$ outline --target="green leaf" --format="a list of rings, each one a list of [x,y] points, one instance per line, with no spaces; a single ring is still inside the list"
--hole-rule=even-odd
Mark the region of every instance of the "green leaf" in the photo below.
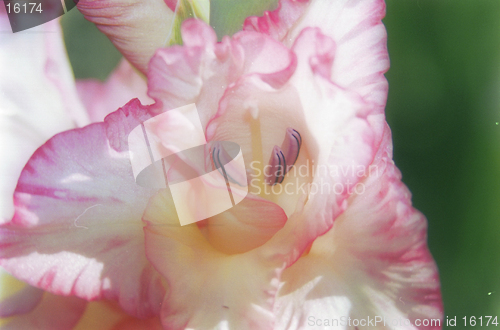
[[[211,6],[210,13],[210,24],[215,30],[219,40],[226,35],[232,35],[243,28],[242,26],[245,19],[250,16],[260,16],[267,10],[273,10],[277,8],[278,0],[259,0],[253,1],[243,0],[245,1],[237,0],[212,0],[210,6]]]

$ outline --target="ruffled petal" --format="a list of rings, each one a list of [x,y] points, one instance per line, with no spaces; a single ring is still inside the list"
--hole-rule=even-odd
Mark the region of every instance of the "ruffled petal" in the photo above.
[[[144,78],[137,73],[127,60],[122,60],[118,67],[114,71],[105,83],[92,79],[78,80],[76,84],[79,95],[89,115],[92,122],[97,122],[102,121],[109,113],[122,106],[132,99],[138,98],[142,104],[150,104],[155,102],[147,96],[147,84]]]
[[[148,95],[155,100],[158,113],[167,110],[183,106],[192,103],[196,104],[204,128],[209,120],[217,111],[219,101],[228,87],[242,76],[255,73],[268,74],[280,71],[280,75],[273,75],[267,76],[267,83],[272,84],[283,83],[293,72],[293,57],[287,49],[271,39],[256,33],[236,34],[233,39],[226,38],[220,43],[216,43],[216,36],[212,28],[198,20],[186,20],[182,26],[182,36],[184,43],[183,47],[176,46],[159,50],[151,61],[148,76]]]
[[[278,0],[259,0],[249,1],[227,0],[220,1],[216,0],[211,2],[210,15],[210,25],[214,28],[217,33],[219,40],[226,35],[231,36],[242,29],[243,23],[248,16],[253,15],[261,15],[264,11],[272,8],[276,8]]]
[[[88,20],[94,23],[113,43],[131,63],[143,73],[147,72],[148,63],[151,57],[158,48],[167,46],[172,43],[177,43],[181,42],[178,31],[181,22],[188,17],[196,17],[208,21],[209,4],[208,0],[183,0],[175,1],[177,6],[173,6],[174,1],[154,0],[147,1],[125,0],[80,0],[77,5],[78,8]]]
[[[77,296],[89,300],[104,298],[117,300],[127,312],[140,317],[151,316],[158,312],[164,292],[160,277],[150,265],[145,256],[141,217],[149,199],[156,191],[137,186],[133,176],[127,146],[127,137],[129,132],[142,121],[148,118],[147,109],[141,106],[138,100],[133,100],[123,108],[108,116],[105,122],[58,134],[36,151],[21,174],[15,194],[16,212],[11,221],[0,228],[0,264],[15,276],[30,284],[56,294]]]
[[[0,29],[3,33],[0,42],[0,118],[0,153],[2,157],[0,164],[0,222],[10,218],[14,211],[12,196],[22,168],[34,151],[53,135],[61,131],[88,124],[89,119],[77,95],[72,75],[63,44],[61,30],[57,20],[15,34],[11,34],[7,15],[2,4],[0,15]]]
[[[174,46],[158,50],[149,65],[148,78],[148,95],[156,101],[157,113],[183,106],[187,104],[195,103],[197,107],[203,127],[205,127],[206,123],[216,108],[219,99],[227,85],[238,76],[241,55],[238,50],[232,49],[227,41],[218,46],[219,51],[215,52],[216,36],[213,30],[208,26],[197,20],[188,20],[183,23],[181,30],[184,46]]]
[[[386,102],[388,87],[384,74],[389,69],[389,60],[386,43],[387,35],[381,20],[385,15],[385,4],[383,0],[358,1],[354,0],[329,1],[315,0],[309,1],[281,0],[279,8],[272,12],[267,12],[261,17],[254,17],[247,19],[244,29],[257,31],[268,34],[287,45],[291,47],[304,28],[318,27],[323,34],[331,38],[336,43],[336,48],[332,55],[335,59],[329,75],[333,82],[343,88],[354,91],[362,96],[365,101],[375,104],[382,112]]]
[[[364,173],[359,174],[360,170],[367,169],[378,149],[382,136],[384,118],[373,104],[367,102],[356,93],[339,87],[323,75],[325,68],[332,64],[327,54],[336,47],[333,41],[316,29],[304,29],[292,48],[298,59],[298,67],[290,82],[296,89],[303,109],[307,131],[310,135],[304,138],[304,144],[309,144],[310,156],[317,166],[304,212],[305,216],[315,221],[305,221],[312,240],[331,228],[333,221],[346,207],[345,200]]]
[[[382,327],[384,317],[387,328],[402,329],[440,329],[443,313],[437,268],[426,246],[426,218],[411,206],[410,193],[401,182],[401,176],[392,160],[392,146],[388,127],[386,127],[384,139],[369,171],[348,200],[347,210],[337,219],[329,232],[315,240],[309,253],[284,271],[275,309],[279,323],[277,329],[305,329],[313,325],[322,325],[335,319],[340,323],[341,317],[368,321],[378,319],[377,326]],[[338,329],[349,329],[345,326]]]
[[[294,41],[289,38],[287,39],[289,31],[292,27],[305,13],[309,4],[310,0],[281,0],[278,4],[278,8],[272,11],[265,11],[262,16],[251,16],[246,19],[243,26],[243,30],[250,31],[257,31],[268,35],[277,40],[284,41],[289,43]]]

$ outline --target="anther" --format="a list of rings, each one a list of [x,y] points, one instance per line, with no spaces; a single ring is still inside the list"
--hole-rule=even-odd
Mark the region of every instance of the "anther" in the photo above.
[[[236,165],[231,162],[233,160],[226,149],[224,147],[223,142],[216,141],[213,145],[210,152],[210,157],[212,161],[213,170],[217,169],[222,176],[226,177],[232,183],[244,186],[247,181],[246,173],[238,169]]]
[[[292,128],[287,128],[284,140],[281,147],[283,151],[287,164],[288,164],[286,168],[285,175],[295,163],[297,161],[301,146],[302,142],[302,138],[299,132]]]
[[[266,184],[273,185],[283,182],[285,174],[293,167],[298,158],[302,142],[302,138],[299,132],[292,128],[287,128],[281,148],[277,146],[274,147],[267,167],[266,168]]]
[[[266,176],[266,183],[270,185],[274,185],[278,183],[281,183],[284,179],[285,172],[286,168],[286,162],[285,157],[280,147],[275,146],[272,153],[269,161],[269,165],[266,168],[265,174]]]

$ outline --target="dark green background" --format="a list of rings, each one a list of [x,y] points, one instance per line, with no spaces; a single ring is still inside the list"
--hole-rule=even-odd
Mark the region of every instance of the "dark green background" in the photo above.
[[[386,26],[388,31],[388,44],[392,67],[387,75],[390,87],[387,109],[387,119],[393,132],[395,162],[403,173],[403,180],[413,192],[413,204],[427,216],[429,224],[429,245],[439,267],[446,315],[452,317],[491,315],[500,315],[500,127],[497,123],[500,119],[500,1],[494,0],[439,0],[419,1],[387,0]]]
[[[500,125],[500,10],[500,0],[387,0],[387,15],[384,21],[388,31],[388,44],[392,67],[387,75],[390,86],[387,110],[387,119],[393,131],[395,161],[403,174],[403,180],[413,192],[413,204],[427,216],[429,223],[429,245],[439,267],[446,315],[460,319],[464,316],[500,315]],[[96,77],[104,80],[121,56],[94,26],[84,20],[76,9],[63,16],[68,51],[77,78]]]

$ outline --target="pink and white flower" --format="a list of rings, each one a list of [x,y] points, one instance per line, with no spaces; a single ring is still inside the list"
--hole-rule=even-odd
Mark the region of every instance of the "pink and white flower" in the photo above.
[[[381,22],[386,10],[383,0],[294,1],[282,0],[278,9],[246,20],[242,31],[217,43],[214,30],[200,20],[186,20],[181,27],[183,45],[158,49],[147,65],[147,96],[139,93],[145,105],[135,98],[99,122],[55,135],[34,153],[21,174],[14,195],[15,214],[0,229],[0,265],[22,281],[54,294],[90,300],[115,300],[126,313],[138,318],[159,317],[165,329],[299,329],[325,326],[324,320],[383,318],[386,324],[377,323],[378,328],[417,329],[439,329],[439,325],[426,326],[425,320],[441,320],[442,308],[437,269],[426,245],[426,218],[411,206],[410,194],[392,160],[391,134],[383,116],[388,87],[384,75],[389,66],[385,29]],[[132,173],[127,142],[128,133],[141,123],[163,112],[195,102],[207,141],[234,141],[241,146],[250,176],[257,179],[246,199],[234,208],[196,224],[180,226],[168,189],[158,190],[137,186]],[[301,134],[302,142],[294,167],[306,171],[289,171],[280,184],[281,190],[268,192],[262,173],[276,146],[281,144],[289,126]],[[158,125],[163,146],[173,148],[187,138],[192,127],[189,118],[176,118]],[[139,69],[144,71],[146,54],[135,54],[134,32],[121,48]],[[85,101],[85,86],[79,88],[86,107],[96,109],[95,120],[106,111]],[[98,6],[99,2],[83,2],[82,6]],[[408,321],[395,325],[393,320]]]

